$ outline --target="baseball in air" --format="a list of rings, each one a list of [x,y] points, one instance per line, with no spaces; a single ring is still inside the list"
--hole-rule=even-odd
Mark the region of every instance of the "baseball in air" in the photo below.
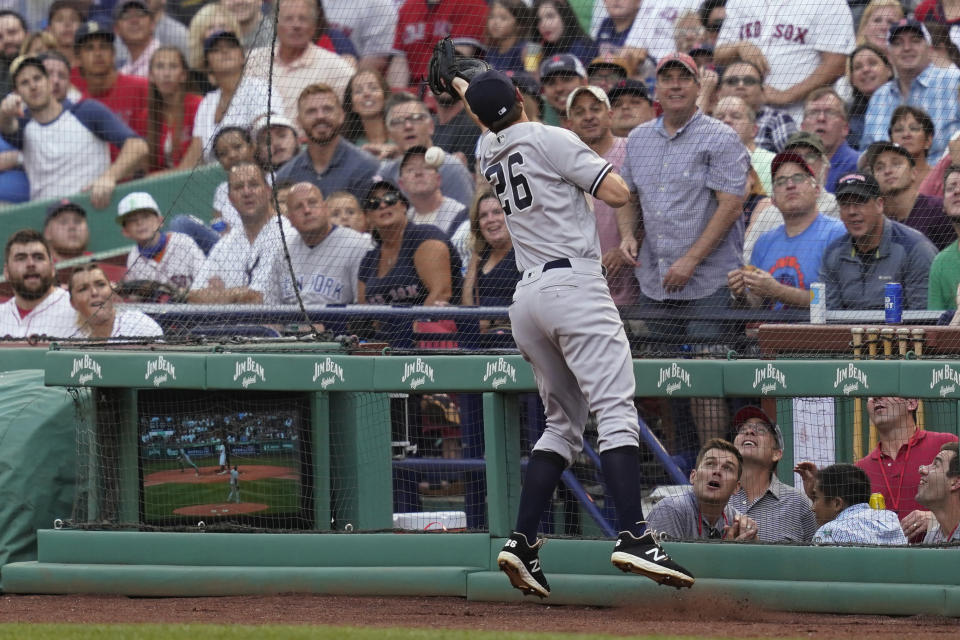
[[[437,168],[443,164],[445,157],[445,152],[439,147],[433,146],[426,150],[424,158],[426,164],[433,168]]]

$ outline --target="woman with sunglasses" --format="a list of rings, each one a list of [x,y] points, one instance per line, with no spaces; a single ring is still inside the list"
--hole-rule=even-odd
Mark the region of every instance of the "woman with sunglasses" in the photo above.
[[[396,304],[433,306],[443,306],[459,299],[462,286],[460,259],[441,230],[431,225],[417,225],[408,221],[407,213],[409,204],[398,188],[389,182],[381,181],[372,186],[363,204],[369,227],[377,244],[364,258],[359,268],[358,302],[362,304]]]

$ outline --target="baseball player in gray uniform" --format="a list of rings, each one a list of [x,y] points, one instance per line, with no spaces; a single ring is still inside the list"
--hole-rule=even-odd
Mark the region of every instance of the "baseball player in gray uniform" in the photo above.
[[[473,119],[490,130],[482,135],[478,150],[479,168],[496,192],[505,214],[521,276],[509,311],[514,338],[524,358],[531,363],[546,412],[546,428],[533,450],[523,482],[516,528],[498,555],[498,564],[516,589],[545,598],[550,592],[537,555],[545,540],[536,538],[538,525],[563,473],[581,451],[588,412],[595,412],[598,424],[600,459],[608,491],[615,504],[620,531],[611,560],[621,570],[645,575],[662,584],[690,587],[695,580],[689,572],[672,561],[659,545],[657,533],[644,527],[640,498],[638,417],[633,402],[635,387],[631,354],[620,316],[612,300],[603,271],[595,218],[586,195],[593,196],[616,208],[629,202],[628,187],[607,163],[570,131],[529,121],[523,109],[523,99],[506,74],[489,69],[474,76],[469,83],[462,77],[451,78],[450,84],[462,96]]]

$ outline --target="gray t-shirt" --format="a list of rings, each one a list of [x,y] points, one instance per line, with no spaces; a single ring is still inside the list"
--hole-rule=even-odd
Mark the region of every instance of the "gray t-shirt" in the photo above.
[[[525,270],[549,261],[564,258],[581,258],[599,260],[601,255],[595,215],[587,196],[594,194],[612,166],[568,130],[532,122],[522,122],[513,125],[496,134],[488,131],[481,139],[478,152],[479,169],[493,187],[506,215],[506,221],[513,241],[518,269]]]

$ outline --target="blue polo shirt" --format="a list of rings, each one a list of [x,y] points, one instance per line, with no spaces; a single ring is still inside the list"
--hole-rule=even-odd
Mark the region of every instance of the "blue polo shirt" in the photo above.
[[[307,149],[303,150],[286,163],[277,173],[276,178],[277,183],[289,180],[295,183],[305,181],[316,185],[325,197],[337,191],[348,191],[360,200],[364,198],[371,185],[379,167],[379,162],[374,156],[360,149],[341,137],[328,166],[322,174],[316,172]]]
[[[825,190],[830,193],[834,193],[839,179],[843,176],[857,171],[857,164],[860,154],[845,141],[836,150],[830,160],[830,168],[826,180]]]

